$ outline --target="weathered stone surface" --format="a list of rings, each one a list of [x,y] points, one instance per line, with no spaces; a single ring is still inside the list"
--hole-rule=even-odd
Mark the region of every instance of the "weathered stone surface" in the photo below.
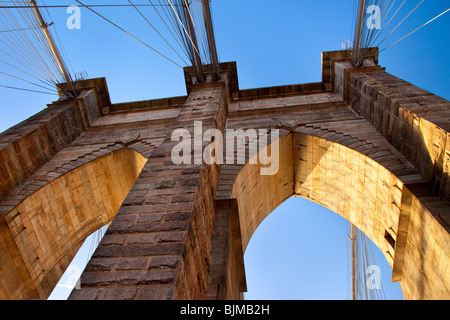
[[[235,63],[222,64],[223,81],[193,85],[187,73],[188,96],[111,105],[105,80],[92,79],[93,89],[83,92],[79,99],[55,102],[49,108],[0,135],[0,299],[47,298],[84,239],[104,224],[111,223],[81,278],[81,288],[73,291],[69,299],[109,300],[174,299],[239,299],[246,289],[243,253],[254,231],[267,215],[288,197],[301,196],[327,207],[353,223],[371,238],[385,255],[393,270],[393,280],[401,283],[405,299],[448,299],[450,295],[448,272],[450,210],[450,167],[449,102],[390,75],[377,65],[377,50],[371,49],[370,57],[361,68],[352,68],[347,50],[323,53],[322,83],[239,90]],[[239,151],[246,153],[244,163],[205,164],[174,164],[170,154],[178,142],[170,138],[175,129],[184,129],[195,138],[194,121],[202,121],[202,130],[279,130],[279,169],[274,175],[262,176],[260,164],[250,164],[249,160],[256,151],[252,144],[262,141],[260,135],[233,151],[236,160]],[[235,142],[224,139],[224,154]],[[201,142],[203,149],[210,144],[210,140]],[[273,149],[276,144],[269,142],[267,148]],[[196,150],[191,146],[192,157]]]

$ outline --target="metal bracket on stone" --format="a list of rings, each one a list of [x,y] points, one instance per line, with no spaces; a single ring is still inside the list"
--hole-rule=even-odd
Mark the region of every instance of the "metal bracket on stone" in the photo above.
[[[123,136],[118,142],[119,143],[121,143],[126,146],[136,141],[140,136],[140,134],[138,133],[131,133]]]
[[[291,132],[292,132],[300,126],[302,125],[298,122],[294,120],[283,120],[281,121],[280,122],[280,126],[279,124],[278,128],[287,130]]]

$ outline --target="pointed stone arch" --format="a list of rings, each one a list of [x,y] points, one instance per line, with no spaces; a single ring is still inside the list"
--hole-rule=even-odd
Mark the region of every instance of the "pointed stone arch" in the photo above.
[[[394,174],[370,157],[343,145],[320,137],[298,133],[290,133],[281,137],[279,141],[280,168],[277,174],[264,176],[260,174],[260,165],[248,163],[234,171],[236,175],[231,190],[231,198],[235,200],[234,208],[228,211],[238,211],[242,247],[244,251],[252,235],[262,221],[277,207],[288,198],[294,195],[300,196],[326,207],[354,224],[370,238],[380,248],[393,270],[393,281],[400,281],[405,299],[438,299],[448,297],[447,258],[449,235],[446,229],[435,216],[439,212],[429,201],[423,202]]]
[[[146,158],[134,150],[124,147],[100,156],[52,179],[38,189],[26,193],[26,189],[21,191],[26,196],[20,197],[12,195],[11,199],[20,199],[9,211],[2,215],[0,223],[0,256],[2,260],[0,283],[0,297],[6,299],[27,299],[31,298],[46,299],[50,294],[83,242],[90,234],[111,221],[114,217],[146,162]]]

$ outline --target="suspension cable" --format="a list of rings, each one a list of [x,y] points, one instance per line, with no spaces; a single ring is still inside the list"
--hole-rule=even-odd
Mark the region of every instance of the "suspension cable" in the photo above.
[[[10,89],[25,91],[37,93],[39,93],[51,95],[59,95],[56,93],[52,93],[40,91],[23,88],[10,86],[2,85],[0,85],[0,87]]]
[[[382,52],[387,49],[404,39],[410,35],[414,33],[425,26],[432,22],[446,13],[450,11],[450,8],[440,14],[422,25],[409,33],[396,41],[383,49],[379,52]]]
[[[153,51],[179,67],[182,68],[178,63],[174,62],[174,61],[163,54],[146,43],[132,34],[116,24],[102,15],[91,8],[87,6],[80,1],[78,0],[74,0],[78,3],[92,12],[98,16],[111,24],[126,34],[130,36]]]
[[[133,7],[141,16],[151,27],[166,43],[175,53],[186,65],[187,63],[179,54],[173,47],[166,39],[153,25],[144,15],[131,1],[132,0],[128,0],[128,1]]]
[[[406,16],[396,27],[392,30],[391,31],[385,38],[378,43],[377,47],[390,35],[407,19],[424,1],[425,0],[421,0],[421,2],[412,10]]]

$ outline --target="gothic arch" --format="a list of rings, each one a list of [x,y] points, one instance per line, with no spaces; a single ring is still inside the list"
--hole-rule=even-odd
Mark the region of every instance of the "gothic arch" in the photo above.
[[[438,299],[448,297],[449,283],[447,276],[447,255],[450,235],[434,216],[433,208],[425,206],[404,184],[398,177],[371,158],[348,147],[326,139],[306,134],[290,133],[279,138],[279,170],[276,175],[260,175],[260,165],[247,164],[242,167],[237,175],[232,187],[231,197],[236,199],[238,208],[242,245],[244,251],[252,235],[262,221],[279,205],[288,198],[294,195],[301,196],[328,208],[354,224],[362,231],[381,249],[393,271],[393,281],[400,281],[405,299]]]
[[[85,239],[93,232],[111,221],[134,183],[147,160],[141,154],[128,148],[121,148],[83,164],[50,181],[27,196],[0,218],[0,299],[26,299],[33,298],[44,299],[48,297]]]

